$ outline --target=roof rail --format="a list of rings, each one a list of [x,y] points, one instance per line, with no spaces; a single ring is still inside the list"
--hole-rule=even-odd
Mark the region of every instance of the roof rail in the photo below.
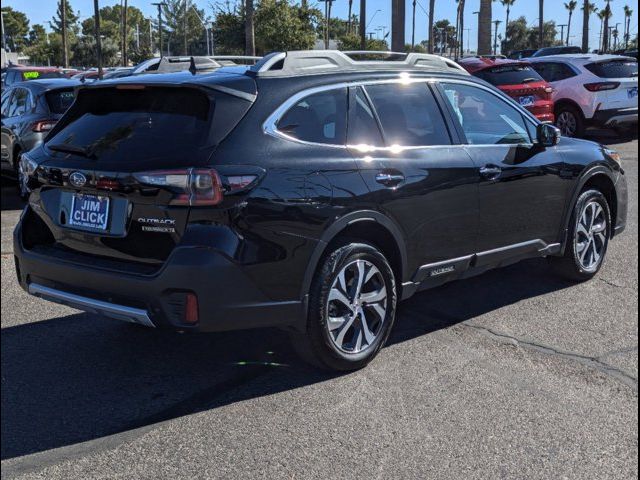
[[[236,65],[240,62],[251,62],[251,64],[255,64],[258,61],[264,57],[258,56],[236,55],[213,55],[207,57],[225,66],[232,65]]]
[[[423,69],[447,71],[455,70],[459,73],[468,74],[462,67],[452,60],[440,56],[428,54],[378,51],[351,51],[343,52],[335,50],[309,50],[305,51],[274,52],[264,57],[248,70],[259,76],[286,76],[305,75],[345,71],[403,69]],[[382,60],[357,60],[352,57],[365,55],[383,55],[390,58]]]

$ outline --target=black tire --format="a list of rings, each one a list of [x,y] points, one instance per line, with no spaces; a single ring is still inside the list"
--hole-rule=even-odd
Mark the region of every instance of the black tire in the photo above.
[[[570,137],[577,137],[579,138],[584,137],[585,131],[585,121],[582,113],[580,109],[570,104],[561,104],[555,108],[555,124],[561,131],[563,136]]]
[[[594,277],[599,271],[604,263],[611,234],[612,223],[609,205],[604,195],[599,190],[587,190],[580,195],[573,210],[569,226],[564,255],[560,257],[550,257],[551,264],[559,275],[574,281],[587,281]],[[605,229],[601,237],[592,233],[593,243],[586,243],[586,256],[590,256],[589,247],[593,251],[600,245],[599,259],[593,266],[586,268],[581,259],[581,253],[579,245],[585,245],[583,240],[590,238],[579,232],[581,218],[586,209],[594,202],[602,208],[602,217]]]
[[[350,243],[340,245],[324,258],[314,278],[310,293],[307,332],[292,334],[293,346],[303,359],[319,368],[341,371],[347,371],[359,369],[365,366],[375,357],[386,342],[391,331],[395,318],[397,298],[397,292],[394,274],[387,260],[381,252],[373,246],[365,243]],[[386,290],[385,315],[376,314],[371,306],[363,302],[360,315],[352,312],[346,315],[352,321],[346,320],[341,328],[329,331],[329,310],[336,307],[329,299],[329,294],[342,271],[348,272],[361,259],[365,265],[373,265],[378,270],[369,282],[376,281],[374,287],[381,291],[382,285]],[[360,351],[350,352],[339,347],[333,335],[337,332],[339,338],[343,329],[342,339],[350,335],[353,342],[357,343],[356,338],[363,333],[363,323],[372,318],[378,321],[378,330],[370,333],[375,333],[374,339]],[[346,282],[347,288],[353,288],[357,279],[354,275],[350,284]],[[371,284],[365,282],[361,291],[371,288]]]

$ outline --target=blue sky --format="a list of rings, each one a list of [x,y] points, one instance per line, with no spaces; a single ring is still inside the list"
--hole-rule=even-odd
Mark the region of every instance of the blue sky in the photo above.
[[[56,13],[56,0],[3,0],[2,5],[11,7],[26,13],[31,23],[42,23],[48,28],[47,22]],[[391,0],[367,0],[369,32],[374,31],[380,27],[390,28],[391,10]],[[537,24],[538,14],[538,2],[534,0],[516,0],[511,11],[511,18],[525,16],[531,25]],[[465,32],[465,36],[469,36],[470,46],[473,50],[477,42],[477,17],[472,13],[479,9],[480,0],[466,0],[465,26],[472,30]],[[568,14],[562,0],[546,0],[545,5],[545,19],[555,19],[557,24],[567,24]],[[426,38],[428,0],[418,0],[416,15],[416,43]],[[454,0],[436,0],[435,13],[435,20],[447,18],[454,24],[457,4]],[[574,13],[572,24],[571,43],[577,45],[581,44],[582,13],[578,7]],[[75,11],[80,11],[81,19],[92,15],[93,9],[93,0],[68,0]],[[618,0],[611,3],[614,14],[611,25],[621,22],[619,29],[623,29],[624,16],[623,12],[624,0]],[[153,0],[129,0],[129,4],[140,9],[148,16],[156,16],[156,10],[151,4]],[[332,15],[346,18],[348,9],[348,0],[334,0]],[[592,15],[590,42],[591,49],[598,45],[599,25],[598,18]],[[632,37],[638,30],[638,16],[637,0],[626,1],[634,10],[631,28]],[[409,44],[411,37],[411,0],[406,0],[407,23],[406,28],[406,39]],[[191,0],[192,3],[205,10],[207,14],[213,16],[211,5],[215,0]],[[493,18],[505,21],[505,12],[500,2],[493,2]],[[100,7],[117,4],[121,0],[100,0]],[[605,5],[605,0],[593,0],[600,9]],[[354,0],[354,14],[358,11],[359,0]],[[504,28],[504,22],[500,27],[502,32]]]

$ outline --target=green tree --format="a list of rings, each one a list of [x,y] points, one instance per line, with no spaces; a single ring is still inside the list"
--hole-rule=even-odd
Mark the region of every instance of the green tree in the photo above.
[[[526,17],[522,16],[515,20],[510,22],[509,23],[506,28],[506,39],[504,43],[504,51],[509,52],[526,49],[530,47],[529,40],[529,30]]]
[[[602,52],[606,53],[610,50],[609,39],[609,21],[613,15],[610,4],[611,0],[607,0],[606,7],[602,10],[603,14],[603,19],[604,21],[602,35]]]
[[[630,33],[631,19],[633,14],[633,10],[627,5],[625,5],[624,8],[625,21],[624,28],[624,36],[625,48],[628,48],[629,44]]]
[[[313,17],[311,12],[296,5],[292,5],[286,0],[262,0],[258,6],[255,14],[256,36],[256,51],[262,53],[278,50],[301,50],[313,48],[316,38],[315,28],[311,21]]]
[[[216,19],[213,28],[213,37],[215,53],[221,55],[242,55],[244,52],[244,44],[245,40],[244,29],[244,14],[240,4],[233,5],[229,4],[218,7],[215,17]]]
[[[551,46],[562,45],[562,40],[556,40],[558,34],[555,21],[548,21],[543,23],[542,36],[540,36],[540,27],[532,27],[529,31],[529,48],[536,48],[540,42],[540,38],[542,38],[542,47]]]
[[[84,67],[92,67],[97,66],[96,41],[94,36],[82,36],[74,45],[72,51],[74,61],[74,65]],[[118,64],[119,44],[117,39],[106,37],[101,41],[103,67],[114,66]]]
[[[6,7],[2,6],[1,10],[4,15],[4,24],[7,48],[12,51],[21,51],[26,43],[29,30],[29,21],[26,15],[22,12],[15,10],[10,7]]]
[[[504,46],[508,40],[509,36],[508,31],[509,20],[511,8],[514,4],[516,0],[500,0],[502,5],[506,8],[505,32],[505,38],[503,44],[503,51],[509,51],[504,48]]]
[[[206,21],[205,10],[198,9],[189,2],[182,0],[165,0],[164,15],[167,29],[170,31],[171,53],[178,55],[194,55],[206,53],[206,45],[205,28],[202,23],[201,19]],[[185,11],[185,6],[189,8]]]
[[[360,50],[361,47],[359,35],[352,33],[341,37],[338,41],[338,50]],[[389,46],[385,40],[377,39],[369,39],[366,40],[365,50],[380,51],[384,51],[389,50]],[[412,46],[408,45],[409,49]]]
[[[65,1],[66,9],[66,17],[67,29],[71,31],[75,34],[79,34],[79,27],[78,23],[80,12],[74,13],[69,0]],[[62,0],[58,0],[56,14],[52,19],[51,23],[53,31],[57,33],[61,33],[62,29]]]

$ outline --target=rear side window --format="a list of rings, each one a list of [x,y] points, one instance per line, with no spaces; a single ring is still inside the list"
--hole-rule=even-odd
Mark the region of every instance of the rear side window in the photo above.
[[[354,100],[350,115],[348,129],[348,145],[364,145],[380,147],[384,145],[383,139],[380,131],[373,111],[361,87],[358,87],[355,91],[353,98]]]
[[[597,76],[603,78],[630,78],[638,76],[638,63],[630,60],[616,60],[612,61],[593,63],[585,65],[585,68]]]
[[[67,90],[59,90],[47,92],[45,96],[50,112],[54,114],[62,114],[70,107],[74,100],[74,92],[71,88]]]
[[[380,120],[386,145],[413,146],[449,145],[451,142],[445,122],[434,98],[426,83],[421,83],[369,85],[365,87]]]
[[[347,88],[339,88],[310,95],[299,101],[287,111],[277,123],[277,128],[280,132],[302,141],[324,144],[341,145],[346,144],[347,94]]]
[[[533,68],[548,82],[552,82],[561,81],[573,77],[577,75],[570,67],[562,63],[546,62],[537,63],[537,62],[533,64]]]
[[[545,81],[530,65],[506,65],[483,70],[475,73],[475,76],[482,79],[495,86],[524,84],[527,83]]]
[[[88,156],[116,163],[132,163],[171,157],[175,158],[176,165],[186,164],[194,160],[194,156],[204,147],[210,143],[210,117],[214,102],[204,92],[189,88],[147,87],[140,89],[99,88],[81,91],[63,127],[47,140],[47,145],[66,145],[87,151]]]

